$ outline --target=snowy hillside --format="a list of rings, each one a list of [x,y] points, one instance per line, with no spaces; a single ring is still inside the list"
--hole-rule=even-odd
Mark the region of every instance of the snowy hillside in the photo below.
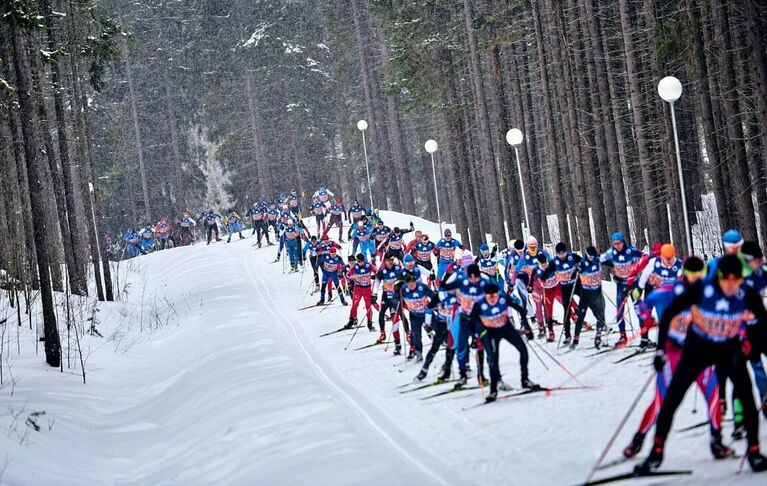
[[[298,309],[316,302],[317,296],[310,296],[311,272],[284,275],[281,262],[273,263],[277,247],[254,248],[254,238],[163,251],[124,263],[120,267],[121,288],[129,282],[125,301],[99,304],[100,337],[85,336],[82,343],[87,385],[74,369],[65,375],[46,367],[34,350],[34,341],[26,324],[18,329],[12,315],[4,353],[5,386],[0,391],[0,485],[202,484],[325,485],[356,484],[509,484],[520,485],[577,484],[582,482],[651,370],[649,356],[614,364],[628,349],[591,357],[593,333],[583,335],[582,350],[558,355],[554,344],[542,345],[582,382],[597,388],[529,395],[467,410],[462,408],[483,402],[483,390],[475,389],[426,400],[421,398],[449,388],[449,384],[401,395],[399,386],[411,381],[418,369],[379,347],[354,351],[378,337],[362,328],[346,352],[352,331],[318,337],[345,324],[349,309],[335,302],[326,308]],[[764,484],[746,468],[737,476],[740,460],[711,461],[706,427],[670,435],[664,469],[694,469],[691,477],[644,480],[643,484]],[[567,373],[535,346],[546,367],[531,354],[531,378],[545,386],[576,385]],[[628,442],[651,395],[648,390],[605,460],[615,460]],[[691,414],[695,402],[691,391],[677,414],[674,430],[704,420],[706,410],[698,396],[696,414]],[[505,343],[500,364],[506,381],[519,390],[518,355]],[[384,211],[382,217],[389,226],[414,224],[436,239],[438,226],[419,219]],[[634,462],[597,472],[596,478],[629,469]],[[434,380],[443,358],[440,352],[426,381]],[[608,303],[608,322],[615,311]],[[18,330],[21,354],[15,349]],[[742,454],[745,443],[734,446]]]

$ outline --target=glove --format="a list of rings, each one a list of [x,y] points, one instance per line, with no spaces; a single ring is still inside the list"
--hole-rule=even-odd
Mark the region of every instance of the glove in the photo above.
[[[653,366],[657,372],[661,372],[665,366],[666,360],[665,354],[662,350],[658,350],[655,354],[653,361]]]
[[[409,224],[410,229],[413,230],[414,230],[414,225],[412,221],[410,221]]]
[[[496,245],[494,245],[491,251],[493,253],[497,253],[498,249],[497,243]]]
[[[371,305],[375,305],[376,304],[378,300],[377,295],[373,294],[375,295],[372,295],[370,301],[371,301]]]
[[[641,297],[642,290],[638,288],[636,288],[631,291],[631,296],[632,300],[636,301],[639,300],[640,295]]]
[[[745,357],[749,357],[751,355],[752,347],[751,343],[748,339],[744,339],[741,344],[741,349]]]
[[[435,280],[436,278],[434,273],[431,273],[430,275],[429,273],[428,280],[431,282]]]

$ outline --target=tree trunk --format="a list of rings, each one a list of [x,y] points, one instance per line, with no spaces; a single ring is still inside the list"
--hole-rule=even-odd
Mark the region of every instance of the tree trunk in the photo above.
[[[21,126],[24,139],[26,166],[29,182],[29,194],[32,212],[34,240],[40,286],[40,294],[42,303],[46,361],[52,367],[59,367],[61,363],[61,352],[49,272],[50,260],[49,262],[45,208],[45,199],[42,182],[46,176],[41,156],[41,149],[37,137],[38,129],[36,123],[31,70],[26,48],[24,34],[19,26],[12,26],[12,39],[18,96],[22,121]]]
[[[72,249],[74,261],[74,269],[70,271],[70,288],[72,293],[84,296],[88,294],[87,281],[87,259],[83,257],[85,250],[85,245],[82,239],[77,214],[74,185],[72,179],[72,168],[69,156],[69,136],[67,126],[67,117],[62,92],[60,67],[58,63],[51,63],[51,78],[57,129],[59,152],[59,158],[61,166],[61,188],[66,206],[67,223],[61,226],[68,226],[69,240],[63,243]],[[57,49],[57,42],[49,0],[41,0],[48,42],[48,49],[52,52]]]

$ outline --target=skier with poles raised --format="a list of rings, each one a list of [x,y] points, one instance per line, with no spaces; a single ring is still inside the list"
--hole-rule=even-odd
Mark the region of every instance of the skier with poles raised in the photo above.
[[[690,321],[681,355],[658,416],[652,450],[646,460],[635,468],[636,474],[641,474],[657,470],[663,461],[666,440],[670,430],[674,414],[681,402],[687,389],[705,369],[713,364],[722,368],[733,382],[735,395],[741,399],[748,445],[746,457],[752,470],[756,472],[767,470],[767,459],[760,453],[757,412],[754,403],[751,381],[746,366],[746,356],[750,354],[752,345],[760,350],[764,349],[764,328],[767,324],[767,313],[757,291],[743,285],[743,264],[736,255],[727,255],[719,260],[715,274],[689,286],[669,304],[661,318],[658,339],[658,347],[653,363],[657,371],[662,371],[667,359],[665,349],[671,321],[685,311],[690,310]],[[754,317],[757,321],[756,326],[746,326],[746,322]]]
[[[604,265],[612,268],[613,275],[616,288],[616,321],[618,325],[620,336],[616,346],[620,347],[624,346],[629,342],[625,330],[625,324],[624,313],[629,297],[629,279],[635,275],[636,266],[643,254],[635,247],[626,243],[623,233],[619,232],[614,232],[611,237],[611,241],[612,247],[601,255],[600,260]]]
[[[685,311],[670,320],[664,352],[666,362],[662,370],[657,372],[657,383],[655,395],[652,402],[645,412],[639,427],[630,444],[622,451],[625,457],[630,458],[639,453],[646,435],[655,423],[670,384],[671,379],[677,368],[684,344],[688,326],[691,318],[690,313]],[[705,277],[706,270],[703,261],[697,257],[692,256],[687,258],[683,264],[683,277],[661,283],[637,305],[638,315],[643,328],[649,329],[654,326],[653,310],[661,319],[668,305],[689,286]],[[722,443],[721,431],[722,413],[715,370],[713,366],[708,366],[695,379],[699,388],[706,398],[711,434],[710,448],[714,458],[721,459],[733,455],[733,451]]]

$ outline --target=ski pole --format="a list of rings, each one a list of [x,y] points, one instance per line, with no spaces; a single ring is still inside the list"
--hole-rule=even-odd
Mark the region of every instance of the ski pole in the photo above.
[[[580,385],[589,388],[590,386],[583,383],[565,366],[557,359],[543,346],[536,342],[536,343],[544,353],[570,376],[574,380]]]
[[[350,339],[348,343],[344,348],[344,351],[347,351],[358,331],[362,326],[367,318],[367,314],[363,319],[363,324],[361,324],[355,327],[355,330]]]
[[[596,471],[603,461],[616,439],[622,429],[629,418],[652,381],[656,374],[654,371],[648,377],[640,391],[634,399],[630,407],[619,423],[618,427],[614,432],[592,468],[589,472],[584,482],[585,483],[589,483]]]
[[[528,346],[528,347],[540,362],[548,372],[549,368],[532,346]],[[529,339],[527,339],[527,342],[529,343],[532,341]],[[534,339],[532,342],[535,343]]]

